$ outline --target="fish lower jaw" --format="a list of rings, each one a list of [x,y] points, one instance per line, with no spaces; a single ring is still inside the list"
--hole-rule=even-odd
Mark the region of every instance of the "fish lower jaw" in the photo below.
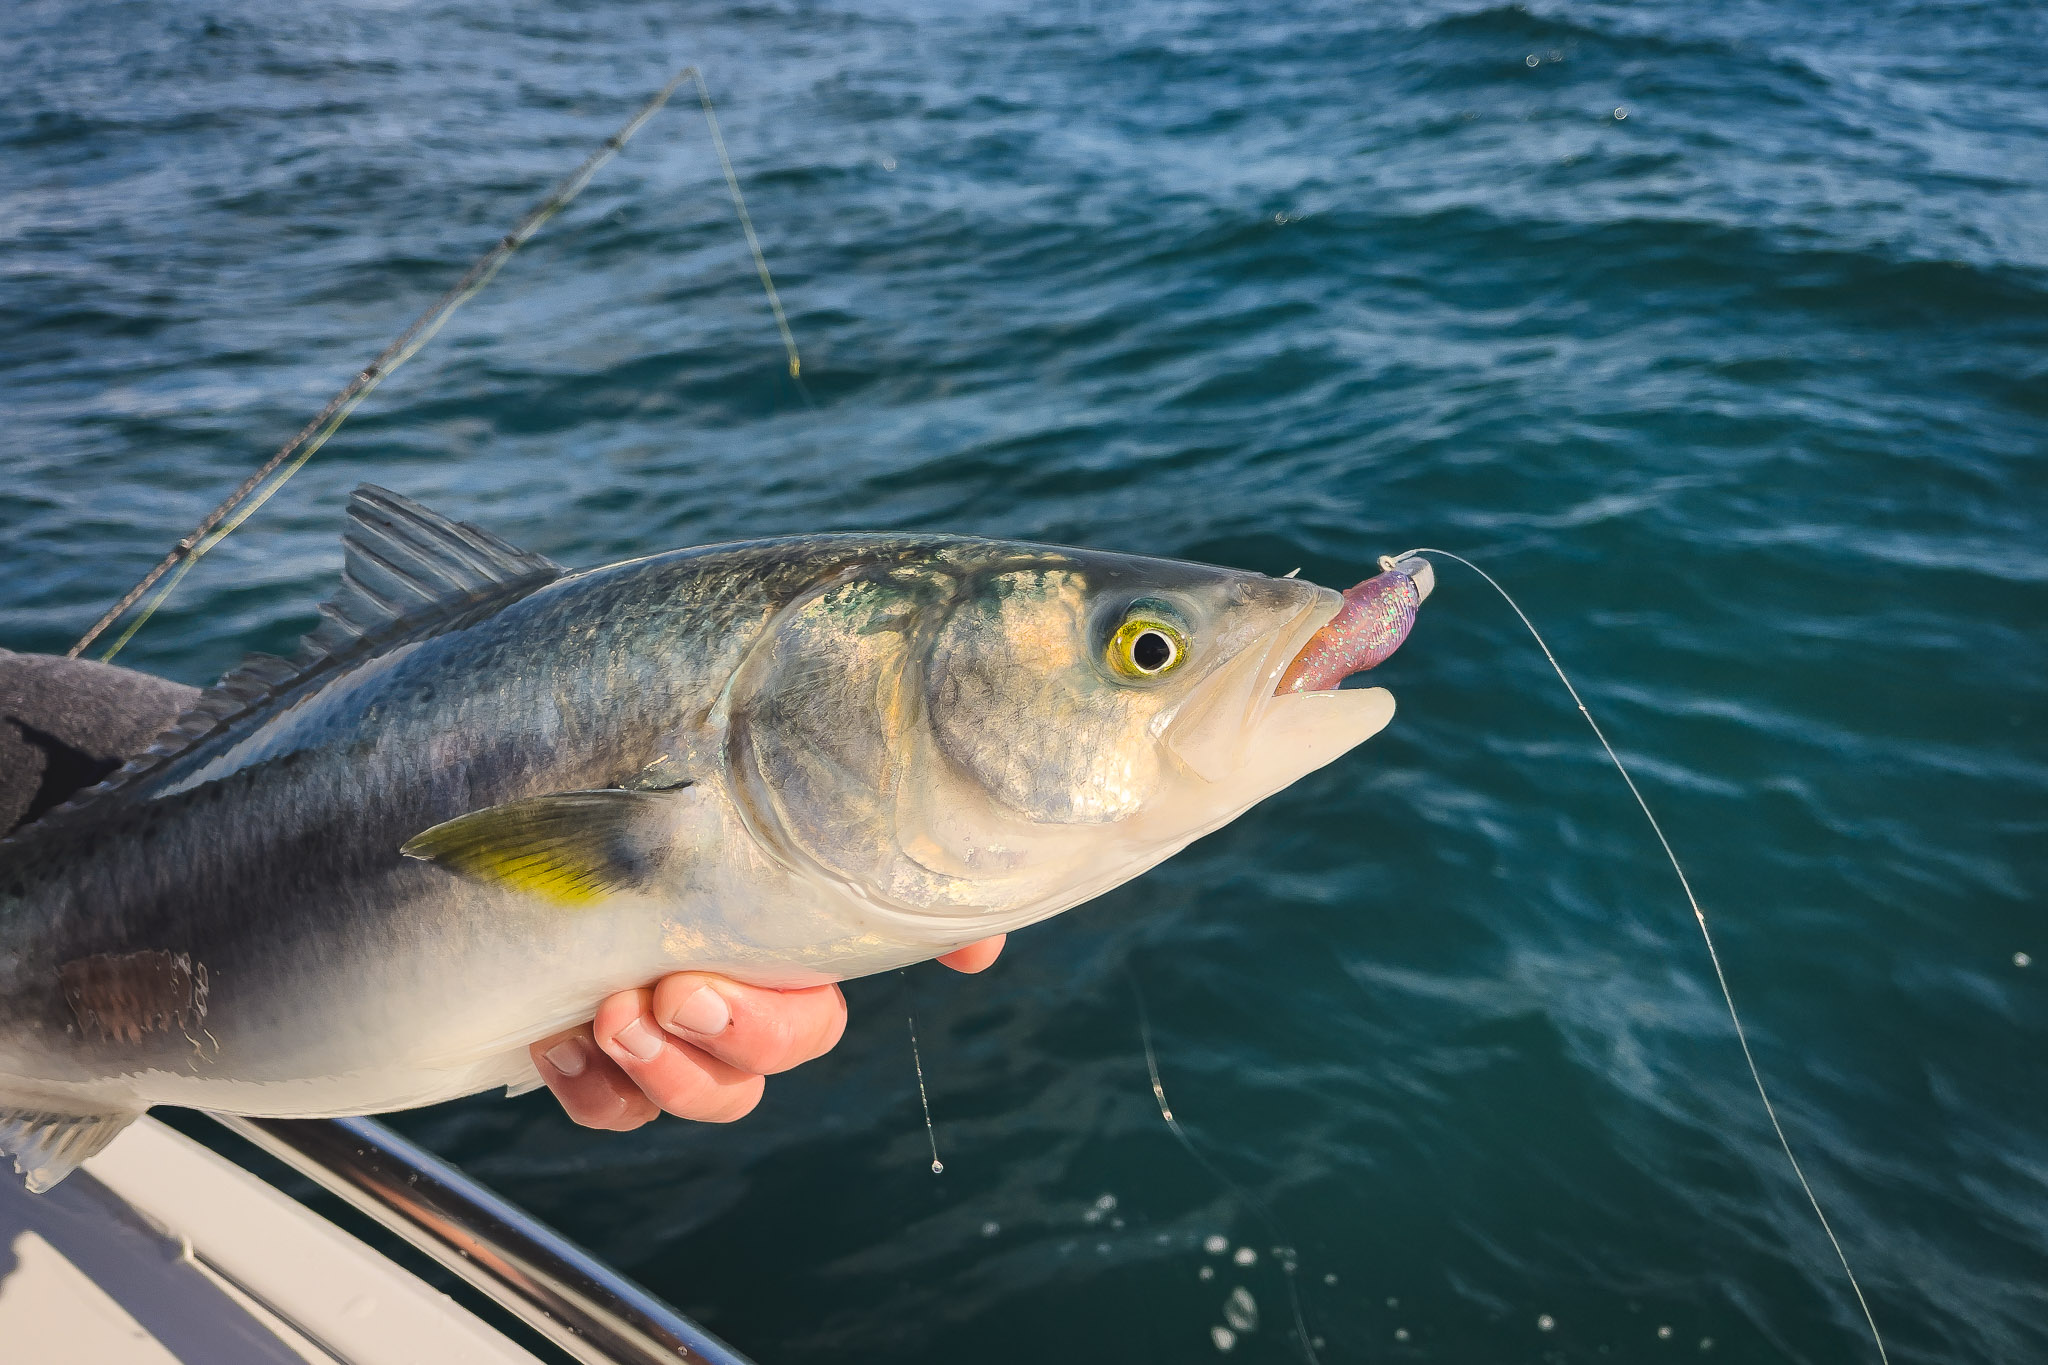
[[[1185,782],[1133,819],[1118,826],[1111,846],[1075,852],[1090,870],[1029,899],[988,907],[909,908],[863,896],[861,903],[894,939],[929,946],[931,955],[1044,920],[1094,898],[1134,878],[1309,773],[1337,759],[1384,729],[1396,712],[1395,698],[1384,688],[1274,695],[1262,706],[1235,769],[1222,781]]]
[[[1300,692],[1274,696],[1262,712],[1247,743],[1243,764],[1231,783],[1252,794],[1246,805],[1272,794],[1348,752],[1383,730],[1395,715],[1395,698],[1387,688]]]
[[[1299,652],[1344,608],[1343,599],[1333,591],[1318,588],[1318,599],[1285,626],[1271,633],[1262,646],[1248,647],[1209,678],[1184,702],[1165,733],[1165,745],[1177,761],[1193,775],[1210,783],[1233,785],[1250,752],[1251,743],[1277,698],[1277,684]]]

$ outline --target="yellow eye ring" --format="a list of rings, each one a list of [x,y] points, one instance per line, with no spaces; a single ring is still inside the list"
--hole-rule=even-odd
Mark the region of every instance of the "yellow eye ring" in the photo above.
[[[1165,621],[1145,616],[1134,616],[1123,623],[1109,642],[1107,653],[1109,666],[1126,677],[1148,679],[1165,675],[1179,666],[1187,655],[1187,640],[1180,630]]]

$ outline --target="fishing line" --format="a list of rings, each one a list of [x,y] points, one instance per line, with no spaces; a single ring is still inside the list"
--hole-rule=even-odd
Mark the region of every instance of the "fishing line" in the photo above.
[[[1652,829],[1676,875],[1699,928],[1750,1075],[1782,1149],[1818,1221],[1835,1252],[1869,1328],[1881,1362],[1889,1365],[1888,1354],[1866,1297],[1840,1243],[1784,1131],[1752,1051],[1703,910],[1677,855],[1637,784],[1532,621],[1505,588],[1482,568],[1454,553],[1429,547],[1422,547],[1379,560],[1383,569],[1392,569],[1397,561],[1417,554],[1442,555],[1474,571],[1505,600],[1531,634],[1621,776]]]
[[[1135,972],[1126,966],[1126,974],[1136,1003],[1142,1044],[1153,1094],[1164,1122],[1188,1154],[1236,1199],[1254,1212],[1280,1250],[1279,1259],[1298,1340],[1309,1365],[1320,1365],[1306,1322],[1296,1282],[1296,1260],[1293,1246],[1266,1204],[1227,1175],[1198,1149],[1174,1113],[1165,1093],[1157,1060],[1147,1006]]]
[[[899,969],[909,1006],[907,1016],[910,1043],[917,1082],[920,1102],[932,1152],[931,1170],[934,1175],[943,1174],[944,1166],[940,1159],[916,1034],[914,993],[906,970]]]
[[[327,442],[364,399],[438,333],[455,312],[492,280],[513,253],[567,206],[685,82],[694,80],[719,162],[787,354],[789,373],[808,407],[817,407],[799,377],[800,358],[723,140],[704,78],[694,65],[681,69],[610,137],[536,203],[438,299],[352,379],[310,421],[195,526],[66,652],[75,659],[170,572],[168,579],[99,659],[109,662],[157,612],[192,566],[274,495]]]
[[[255,504],[260,505],[331,436],[358,404],[441,328],[452,314],[488,283],[514,251],[581,192],[592,178],[696,70],[687,66],[651,97],[611,137],[544,196],[452,286],[336,394],[320,412],[229,495],[87,631],[66,655],[75,658],[174,566],[188,566],[233,528],[208,536],[268,478],[304,447],[303,453]],[[101,658],[109,660],[139,627],[133,625]],[[168,585],[143,614],[145,620],[168,594]]]
[[[719,126],[711,98],[702,76],[692,68],[688,74],[694,76],[708,130],[757,272],[787,354],[789,376],[808,407],[815,410],[816,405],[800,376],[800,359],[795,342],[746,205]]]

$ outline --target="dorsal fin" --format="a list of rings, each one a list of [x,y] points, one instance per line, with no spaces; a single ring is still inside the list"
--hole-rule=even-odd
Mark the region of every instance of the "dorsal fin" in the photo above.
[[[323,622],[303,638],[295,659],[253,653],[208,689],[149,746],[104,781],[42,816],[43,825],[133,781],[199,744],[276,698],[399,643],[457,624],[484,606],[501,606],[558,578],[564,569],[545,556],[522,551],[479,527],[447,519],[402,495],[364,483],[351,493],[343,539],[344,564],[340,591],[318,607]]]
[[[345,556],[342,590],[318,609],[326,620],[304,639],[298,663],[303,668],[311,655],[334,656],[354,649],[360,641],[414,630],[515,590],[525,593],[561,575],[563,568],[544,556],[522,551],[477,526],[448,520],[411,500],[374,485],[362,484],[352,493],[343,541]]]

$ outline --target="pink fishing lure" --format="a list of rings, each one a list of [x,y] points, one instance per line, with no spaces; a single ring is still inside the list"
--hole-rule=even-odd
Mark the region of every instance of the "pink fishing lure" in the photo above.
[[[1386,567],[1385,571],[1343,592],[1344,604],[1337,615],[1310,639],[1281,678],[1275,694],[1331,690],[1346,678],[1370,669],[1392,655],[1405,640],[1415,622],[1417,610],[1433,588],[1433,571],[1426,560],[1411,558]]]

